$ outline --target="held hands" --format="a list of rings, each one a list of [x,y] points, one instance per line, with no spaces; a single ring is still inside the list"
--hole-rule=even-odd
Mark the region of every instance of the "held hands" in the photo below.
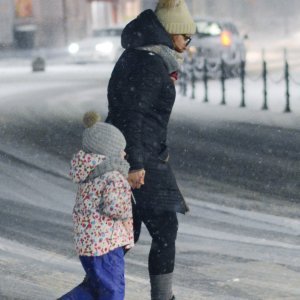
[[[128,181],[132,189],[139,189],[143,184],[144,186],[145,170],[143,169],[139,170],[134,170],[130,172],[129,171],[128,177]]]

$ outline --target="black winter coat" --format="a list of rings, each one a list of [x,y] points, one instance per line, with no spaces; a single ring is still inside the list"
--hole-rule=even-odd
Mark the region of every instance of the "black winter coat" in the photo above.
[[[109,82],[108,89],[109,112],[106,122],[112,123],[122,131],[127,141],[126,151],[131,170],[138,170],[144,168],[146,172],[144,185],[139,189],[133,190],[138,207],[143,209],[176,211],[183,213],[187,212],[187,207],[178,187],[171,168],[168,162],[167,129],[169,120],[176,94],[174,84],[169,75],[163,60],[159,55],[147,51],[134,49],[137,47],[162,44],[173,48],[172,41],[152,10],[146,10],[126,26],[122,34],[122,46],[126,49],[121,56],[115,66]]]

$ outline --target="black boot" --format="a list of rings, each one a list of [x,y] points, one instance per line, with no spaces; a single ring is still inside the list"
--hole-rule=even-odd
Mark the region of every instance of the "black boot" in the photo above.
[[[151,300],[173,300],[176,298],[173,296],[172,287],[172,282],[173,272],[168,274],[154,275],[150,275],[151,291]]]

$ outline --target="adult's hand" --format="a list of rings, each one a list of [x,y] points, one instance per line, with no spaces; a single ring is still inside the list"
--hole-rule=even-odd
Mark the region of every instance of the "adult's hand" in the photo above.
[[[143,169],[139,170],[133,170],[129,172],[128,177],[128,181],[132,189],[138,189],[144,184],[145,170]]]

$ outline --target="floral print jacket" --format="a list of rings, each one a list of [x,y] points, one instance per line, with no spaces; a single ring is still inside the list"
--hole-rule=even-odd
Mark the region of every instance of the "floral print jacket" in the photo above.
[[[131,197],[131,189],[129,184],[125,177],[118,171],[112,171],[105,174],[90,181],[85,181],[91,172],[100,164],[105,160],[105,156],[91,153],[86,153],[81,150],[71,159],[71,166],[70,175],[74,182],[78,184],[78,188],[76,198],[76,202],[73,209],[74,236],[76,251],[80,256],[100,256],[112,250],[123,246],[127,249],[133,247],[133,227]]]

